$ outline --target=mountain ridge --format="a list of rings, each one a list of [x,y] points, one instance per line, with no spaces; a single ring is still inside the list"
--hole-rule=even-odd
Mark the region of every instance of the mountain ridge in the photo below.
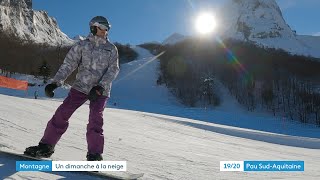
[[[316,38],[312,39],[299,35],[288,25],[283,16],[280,8],[275,0],[230,0],[220,12],[220,17],[223,17],[224,26],[220,30],[220,35],[224,38],[231,38],[254,43],[259,46],[270,48],[282,49],[292,54],[295,54],[320,58],[320,40]],[[228,14],[224,13],[228,11]]]
[[[0,31],[5,32],[3,33],[13,34],[24,40],[29,40],[38,43],[44,43],[55,46],[58,45],[70,45],[74,43],[74,41],[61,31],[55,18],[49,16],[46,11],[38,11],[32,9],[32,0],[0,0]]]

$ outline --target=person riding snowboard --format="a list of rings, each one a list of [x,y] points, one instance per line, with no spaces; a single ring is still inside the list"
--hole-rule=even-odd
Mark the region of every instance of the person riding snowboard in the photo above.
[[[111,26],[106,18],[102,16],[96,16],[89,23],[91,32],[85,40],[81,40],[74,45],[67,54],[63,63],[54,77],[52,83],[45,86],[45,92],[48,97],[53,97],[55,89],[60,86],[75,69],[78,68],[76,79],[68,95],[61,105],[57,109],[50,121],[48,122],[42,138],[37,146],[33,146],[26,148],[24,154],[35,157],[50,157],[54,152],[55,146],[67,129],[69,124],[69,119],[76,110],[88,100],[90,101],[90,106],[89,122],[87,125],[86,137],[88,148],[87,156],[86,157],[88,161],[98,161],[103,160],[102,155],[104,147],[103,122],[103,113],[107,100],[110,96],[110,91],[112,86],[112,82],[117,76],[119,72],[119,58],[118,51],[115,45],[108,40],[107,36]]]

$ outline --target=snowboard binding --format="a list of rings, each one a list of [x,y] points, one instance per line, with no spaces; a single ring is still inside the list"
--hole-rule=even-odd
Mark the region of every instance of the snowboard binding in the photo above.
[[[54,152],[54,146],[52,145],[41,143],[40,142],[38,146],[33,146],[26,148],[25,152],[24,150],[24,155],[26,155],[28,156],[40,158],[40,157],[49,158]]]

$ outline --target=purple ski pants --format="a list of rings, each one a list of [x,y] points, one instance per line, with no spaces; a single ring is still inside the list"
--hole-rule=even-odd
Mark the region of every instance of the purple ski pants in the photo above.
[[[43,143],[54,145],[56,144],[67,129],[69,124],[69,119],[74,112],[82,105],[88,100],[87,95],[74,89],[71,89],[67,97],[63,102],[58,108],[55,113],[51,119],[48,123],[41,141]],[[102,154],[104,146],[103,123],[103,113],[107,99],[107,96],[101,96],[94,102],[90,102],[90,106],[89,122],[87,125],[87,129],[86,136],[88,148],[88,152],[92,154]]]

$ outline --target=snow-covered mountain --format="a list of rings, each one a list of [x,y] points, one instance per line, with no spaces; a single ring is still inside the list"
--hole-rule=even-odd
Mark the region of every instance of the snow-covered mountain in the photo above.
[[[223,38],[232,38],[240,40],[253,42],[261,46],[275,48],[280,48],[293,54],[298,54],[320,58],[320,40],[318,37],[297,35],[295,31],[291,29],[284,19],[281,11],[276,1],[274,0],[230,0],[224,7],[219,14],[219,18],[221,22],[221,25],[219,30]]]
[[[163,45],[172,45],[177,43],[186,39],[187,37],[178,33],[175,33],[171,35],[162,42]]]
[[[75,36],[74,38],[71,38],[75,41],[83,40],[87,38],[86,37],[81,35],[79,35]]]
[[[61,44],[66,45],[70,45],[74,42],[69,37],[60,30],[56,20],[48,15],[48,13],[44,11],[37,11],[32,9],[32,0],[0,0],[0,31],[12,33],[23,39],[27,39],[39,43],[47,43],[51,45],[59,45]]]

